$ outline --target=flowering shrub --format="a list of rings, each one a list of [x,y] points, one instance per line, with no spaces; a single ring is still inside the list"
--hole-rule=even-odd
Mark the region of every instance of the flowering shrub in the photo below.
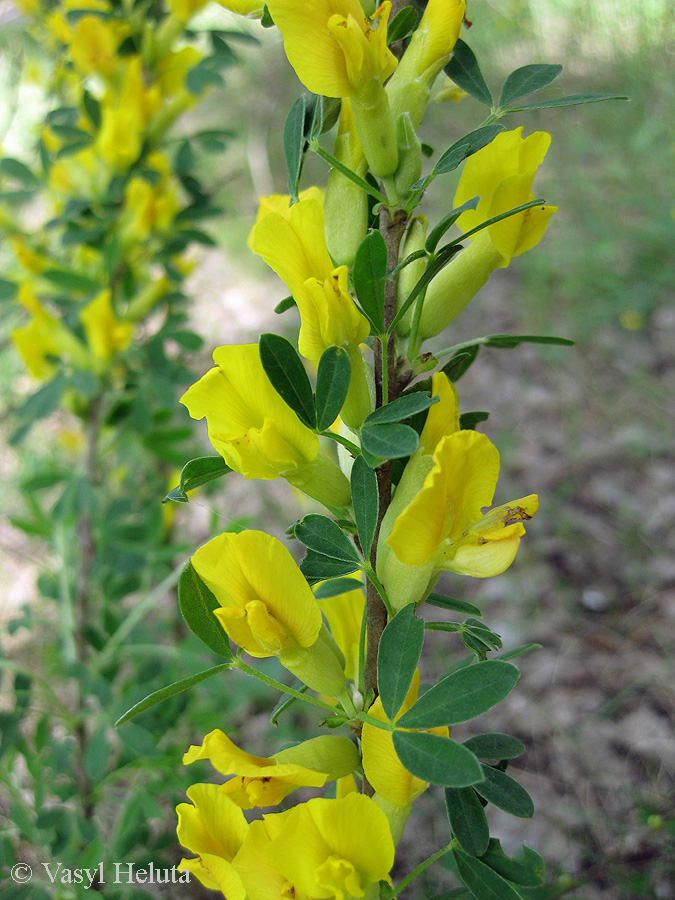
[[[186,764],[206,757],[229,782],[193,785],[179,811],[179,839],[192,854],[181,866],[230,899],[395,897],[442,854],[451,854],[458,877],[475,898],[518,898],[520,889],[541,884],[542,859],[528,847],[518,859],[509,859],[490,833],[485,807],[490,803],[519,818],[533,815],[533,801],[506,769],[526,748],[512,736],[488,732],[459,743],[449,730],[490,710],[514,688],[520,674],[511,660],[526,648],[500,654],[502,639],[485,625],[476,606],[434,592],[442,571],[480,578],[497,576],[510,566],[539,502],[535,494],[492,506],[499,472],[499,451],[476,427],[486,414],[461,414],[455,385],[483,346],[512,348],[524,341],[570,344],[556,337],[490,335],[437,351],[422,351],[422,342],[441,333],[484,286],[492,272],[539,243],[555,210],[533,192],[533,182],[549,145],[550,135],[506,128],[501,120],[525,110],[610,99],[610,95],[590,94],[522,102],[557,78],[561,66],[529,65],[510,73],[496,102],[468,45],[459,37],[465,11],[464,0],[395,5],[346,0],[268,0],[262,24],[279,28],[288,60],[308,91],[292,107],[283,133],[290,195],[264,197],[248,243],[286,283],[291,295],[276,311],[297,307],[300,323],[298,349],[276,334],[262,334],[258,346],[221,346],[213,352],[216,365],[181,398],[193,418],[206,420],[210,441],[220,457],[191,460],[172,496],[185,500],[191,488],[234,471],[244,478],[285,478],[325,508],[293,524],[286,533],[307,549],[299,567],[281,541],[257,530],[219,534],[196,551],[180,577],[179,600],[186,623],[225,662],[203,673],[204,678],[235,669],[286,695],[273,721],[292,703],[307,703],[322,713],[317,727],[347,731],[311,739],[267,758],[250,757],[217,729],[185,754]],[[488,109],[484,123],[455,141],[422,176],[423,147],[417,134],[437,78],[443,70],[449,80],[440,95],[469,94]],[[450,840],[394,886],[391,877],[397,847],[415,799],[431,785],[445,788]],[[421,693],[419,664],[427,629],[459,637],[470,655]],[[433,182],[464,164],[452,207],[431,230],[420,208]],[[275,806],[297,788],[333,782],[332,793],[250,819],[240,809]],[[299,188],[305,154],[316,153],[331,166],[326,189]],[[243,659],[274,657],[297,681],[274,679]],[[193,684],[192,678],[149,698],[121,720]],[[338,118],[333,154],[322,143]],[[318,364],[313,385],[301,357]],[[457,621],[432,619],[436,608],[450,612]],[[329,454],[329,443],[337,444],[339,467]]]

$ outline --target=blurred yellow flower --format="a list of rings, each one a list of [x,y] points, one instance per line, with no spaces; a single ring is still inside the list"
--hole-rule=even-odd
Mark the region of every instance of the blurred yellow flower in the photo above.
[[[95,74],[110,76],[115,72],[117,65],[116,51],[121,41],[128,32],[128,28],[123,23],[102,21],[98,16],[88,15],[81,18],[77,23],[73,32],[70,47],[71,58],[76,69],[84,75]]]
[[[105,289],[81,311],[80,316],[85,332],[88,344],[92,351],[95,358],[102,363],[106,363],[117,353],[125,349],[131,341],[133,331],[133,327],[130,323],[121,321],[115,316],[111,303],[111,290]]]

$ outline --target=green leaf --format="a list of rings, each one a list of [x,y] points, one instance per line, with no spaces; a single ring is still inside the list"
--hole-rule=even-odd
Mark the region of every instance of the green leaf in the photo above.
[[[498,106],[503,107],[514,101],[537,91],[551,84],[563,70],[562,65],[539,64],[525,65],[510,73],[503,86]]]
[[[522,755],[526,749],[522,742],[512,736],[499,733],[487,733],[475,736],[463,742],[479,759],[510,759]]]
[[[458,39],[455,45],[453,55],[444,68],[445,73],[463,90],[482,103],[488,106],[493,107],[493,99],[473,52],[463,40]]]
[[[501,654],[499,658],[504,661],[515,658],[531,651],[541,649],[542,645],[538,643],[529,643],[524,645],[521,645],[506,652]]]
[[[100,126],[101,122],[101,108],[100,104],[93,95],[86,90],[84,90],[82,97],[84,107],[88,117],[97,130]]]
[[[543,874],[545,867],[544,861],[540,855],[530,848],[524,845],[520,856],[513,858],[507,856],[501,847],[500,841],[496,839],[490,839],[487,851],[482,857],[483,862],[503,877],[516,884],[526,887],[539,887],[543,882]]]
[[[391,459],[409,456],[416,450],[419,442],[419,436],[410,426],[398,424],[376,424],[364,426],[361,433],[361,439],[362,449],[372,456],[379,460]]]
[[[482,764],[484,779],[476,789],[483,798],[505,812],[520,818],[531,818],[534,814],[534,804],[528,792],[515,780],[501,771],[488,765]]]
[[[475,345],[470,348],[456,352],[446,364],[440,370],[454,383],[461,378],[474,362],[480,349],[479,345]]]
[[[351,489],[354,513],[358,535],[363,555],[366,560],[368,560],[377,525],[379,506],[378,481],[374,470],[368,466],[363,457],[359,456],[354,461],[351,472]]]
[[[439,175],[452,171],[458,167],[464,159],[472,155],[492,142],[499,133],[504,130],[505,126],[498,124],[491,124],[479,128],[461,138],[445,151],[434,166],[433,175]]]
[[[482,856],[488,848],[490,838],[488,821],[482,804],[476,794],[475,790],[470,787],[460,788],[445,788],[445,799],[449,822],[453,833],[463,850],[475,857]]]
[[[51,269],[42,273],[43,277],[59,288],[68,291],[77,291],[85,293],[89,293],[100,290],[101,286],[98,281],[80,273],[72,271],[60,269]]]
[[[91,781],[96,782],[100,780],[105,772],[109,756],[110,748],[106,728],[104,727],[97,730],[86,745],[84,756],[84,765],[87,775]]]
[[[40,181],[27,165],[17,159],[10,157],[5,157],[0,160],[0,174],[1,174],[20,182],[30,188],[35,188],[39,186]]]
[[[426,602],[434,606],[450,610],[457,612],[481,616],[481,611],[475,606],[465,601],[452,598],[433,592],[427,597]]]
[[[422,651],[424,639],[424,622],[415,615],[414,604],[409,604],[397,613],[386,626],[382,634],[378,650],[377,666],[380,697],[384,711],[390,721],[397,715],[406,698]]]
[[[339,414],[345,401],[350,384],[351,374],[351,364],[347,350],[334,346],[330,346],[323,353],[319,361],[316,384],[316,418],[318,431],[323,431],[331,426]]]
[[[301,571],[310,584],[325,580],[336,579],[342,576],[351,574],[361,568],[358,560],[349,561],[337,559],[314,551],[309,549],[300,566]]]
[[[58,407],[69,382],[66,374],[62,373],[44,385],[34,394],[24,401],[18,410],[18,415],[22,418],[32,422],[47,417]]]
[[[259,336],[259,349],[262,365],[270,381],[277,392],[298,416],[303,423],[312,429],[316,427],[316,414],[311,384],[299,355],[291,343],[280,335],[269,333]]]
[[[221,456],[211,456],[192,459],[186,463],[181,471],[179,485],[168,493],[163,501],[189,502],[187,493],[232,471]]]
[[[274,312],[277,314],[281,314],[289,309],[297,306],[296,302],[292,296],[290,296],[281,300],[274,308]]]
[[[115,727],[122,725],[137,715],[173,696],[184,691],[197,684],[231,667],[230,662],[217,665],[201,672],[173,683],[150,694],[127,711],[115,722]]]
[[[404,731],[395,730],[393,734],[394,747],[401,762],[409,772],[427,782],[448,787],[466,787],[477,783],[483,778],[481,767],[475,756],[462,745],[449,738],[426,732]]]
[[[414,8],[408,6],[400,10],[389,23],[387,31],[387,40],[389,44],[404,38],[413,30],[417,22],[418,14]]]
[[[549,99],[502,110],[502,113],[511,113],[548,108],[557,108],[611,100],[629,100],[629,96],[610,93],[596,93],[590,92]]]
[[[363,581],[352,578],[335,578],[320,585],[313,591],[317,600],[328,599],[355,590],[364,588]]]
[[[302,521],[295,525],[294,531],[295,537],[303,543],[308,549],[328,558],[345,562],[361,562],[357,551],[340,527],[332,520],[325,516],[315,514],[311,514],[304,517]]]
[[[365,418],[363,425],[367,427],[373,425],[396,423],[409,418],[414,415],[427,409],[432,405],[439,401],[439,397],[432,397],[428,392],[416,391],[400,397],[385,405],[376,409]]]
[[[382,234],[377,230],[372,230],[362,241],[357,250],[353,270],[353,279],[358,300],[364,312],[379,333],[384,332],[384,306],[385,280],[387,273],[387,249]]]
[[[298,701],[295,696],[290,696],[282,694],[281,698],[275,706],[270,717],[270,722],[274,727],[278,726],[278,720],[280,716],[294,704]],[[308,689],[307,685],[306,685],[301,682],[296,682],[293,688],[301,693],[305,693]]]
[[[575,341],[568,339],[554,336],[497,334],[488,336],[483,341],[485,347],[501,349],[513,349],[523,342],[565,346],[575,346]]]
[[[16,283],[0,278],[0,300],[11,300],[15,298],[18,292],[19,287]]]
[[[181,573],[178,585],[178,594],[180,610],[187,625],[200,640],[215,653],[227,659],[232,660],[233,656],[228,638],[223,628],[215,616],[213,611],[220,607],[220,603],[199,576],[189,560]]]
[[[477,900],[522,900],[521,895],[510,884],[483,862],[458,847],[452,850],[453,855],[459,876]]]
[[[460,430],[475,430],[478,424],[485,421],[489,418],[490,413],[485,411],[474,411],[470,412],[462,413],[459,420]]]
[[[431,253],[434,252],[441,238],[456,221],[464,211],[475,209],[481,198],[477,196],[467,201],[460,206],[454,209],[440,220],[438,224],[432,229],[427,238],[425,244],[425,250]],[[422,254],[422,251],[418,251],[417,254]]]
[[[298,202],[298,187],[303,165],[306,148],[305,125],[305,118],[307,107],[307,97],[303,94],[293,104],[285,122],[283,134],[283,144],[288,173],[288,187],[290,196],[293,203]]]
[[[425,729],[467,721],[476,717],[490,709],[499,702],[509,693],[520,677],[519,670],[514,666],[499,660],[491,660],[466,667],[444,678],[424,694],[399,720],[400,727]]]
[[[268,9],[267,5],[264,5],[261,19],[261,23],[262,27],[267,28],[274,27],[274,22]]]

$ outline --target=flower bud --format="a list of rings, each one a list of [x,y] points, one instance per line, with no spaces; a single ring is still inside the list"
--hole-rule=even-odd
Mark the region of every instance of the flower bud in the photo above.
[[[409,113],[405,112],[399,116],[396,123],[396,129],[399,154],[399,162],[394,178],[394,183],[399,196],[407,194],[411,187],[420,177],[422,164],[422,154],[421,145],[416,133]]]

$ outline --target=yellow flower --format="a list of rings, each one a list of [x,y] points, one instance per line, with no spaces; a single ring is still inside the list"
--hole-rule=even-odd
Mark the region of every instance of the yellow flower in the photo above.
[[[230,467],[249,478],[271,479],[287,475],[311,462],[317,456],[319,445],[317,436],[303,424],[273,388],[262,367],[256,344],[219,347],[212,354],[216,365],[180,398],[194,419],[206,417],[210,441]]]
[[[192,745],[182,759],[186,765],[200,759],[208,759],[221,774],[235,776],[220,787],[242,809],[276,805],[298,787],[321,787],[328,781],[343,777],[359,766],[360,760],[356,747],[348,738],[339,736],[321,736],[296,745],[278,753],[270,758],[257,757],[240,750],[221,730],[217,729],[205,736],[202,746]]]
[[[465,12],[465,0],[429,0],[419,25],[413,35],[396,71],[387,85],[387,92],[394,117],[409,111],[415,130],[420,125],[429,98],[431,86],[449,59],[458,37]]]
[[[9,237],[10,245],[20,265],[27,271],[33,274],[41,274],[49,265],[49,261],[46,257],[32,249],[23,239],[17,236]]]
[[[420,337],[424,339],[440,332],[458,315],[487,280],[495,267],[507,267],[512,257],[522,254],[537,244],[545,232],[550,218],[557,208],[548,206],[532,208],[494,223],[469,238],[470,244],[434,278],[427,289],[419,330]],[[454,199],[456,207],[476,196],[481,197],[477,208],[463,213],[456,222],[462,230],[469,231],[491,218],[533,200],[532,183],[538,167],[544,159],[550,143],[550,134],[538,131],[523,140],[521,127],[513,131],[502,132],[487,146],[466,160]]]
[[[301,892],[309,898],[326,898],[330,900],[343,900],[360,897],[374,898],[380,895],[378,882],[382,880],[390,881],[389,872],[394,862],[394,846],[386,816],[371,799],[362,794],[350,793],[340,799],[314,799],[295,807],[285,814],[278,832],[264,848],[264,855],[281,872],[286,876],[296,892]],[[294,893],[285,896],[298,896]]]
[[[225,533],[204,544],[192,557],[192,565],[221,605],[215,612],[216,617],[230,638],[251,656],[260,658],[276,656],[284,666],[312,689],[333,696],[339,696],[346,688],[343,667],[322,620],[321,611],[307,582],[288,551],[278,539],[259,531],[245,531],[239,534]]]
[[[185,23],[190,19],[206,5],[209,0],[167,0],[167,6],[175,18],[181,22]]]
[[[400,761],[394,748],[392,733],[364,723],[362,733],[362,746],[364,774],[376,793],[394,806],[406,808],[428,787],[428,783],[411,774]],[[417,668],[406,698],[400,709],[394,718],[395,723],[416,701],[419,693],[420,673]],[[379,697],[368,711],[370,715],[382,722],[388,721]],[[430,729],[432,733],[448,738],[448,727]],[[404,821],[407,816],[408,809],[404,815]]]
[[[300,80],[313,93],[340,98],[350,98],[361,144],[373,172],[380,177],[387,177],[395,171],[398,158],[393,120],[383,85],[396,68],[396,59],[387,46],[387,23],[392,3],[385,0],[370,18],[365,14],[359,0],[270,0],[268,8],[283,37],[286,54]]]
[[[217,3],[226,9],[241,15],[253,17],[261,17],[263,9],[263,4],[262,0],[216,0]]]
[[[359,0],[270,0],[268,7],[276,25],[282,33],[286,55],[301,81],[313,93],[333,97],[355,97],[374,80],[385,81],[396,69],[396,59],[387,46],[387,22],[391,7],[391,2],[383,2],[371,19],[364,12]]]
[[[115,315],[111,303],[111,291],[107,289],[102,292],[81,311],[80,316],[89,345],[95,357],[103,363],[107,363],[115,354],[125,349],[130,343],[134,329],[130,323],[120,321]]]
[[[170,97],[176,94],[184,88],[186,76],[191,69],[198,64],[203,55],[195,48],[188,46],[176,51],[171,51],[164,55],[157,63],[157,82],[163,94]]]
[[[86,15],[82,17],[77,23],[73,31],[70,48],[72,61],[76,69],[84,75],[97,74],[108,76],[113,74],[117,66],[117,60],[116,51],[122,39],[128,31],[128,27],[118,22],[103,22],[99,16]]]
[[[512,562],[525,529],[521,521],[530,519],[538,509],[537,495],[530,495],[495,508],[482,516],[482,509],[491,504],[499,473],[499,453],[487,437],[475,431],[463,430],[442,437],[433,455],[433,467],[426,477],[421,489],[397,517],[386,541],[396,557],[405,566],[387,569],[386,561],[383,566],[384,583],[393,606],[398,609],[410,602],[418,602],[433,585],[440,572],[445,570],[475,577],[489,577],[501,574]]]
[[[14,329],[11,333],[11,339],[22,357],[26,366],[33,377],[42,380],[52,377],[59,371],[55,361],[59,359],[61,352],[61,347],[57,340],[58,330],[49,323],[37,318],[33,318],[28,325]]]
[[[248,478],[272,479],[282,477],[307,494],[330,506],[341,507],[349,505],[351,496],[349,483],[335,462],[319,451],[318,436],[304,425],[273,388],[262,366],[256,344],[219,347],[213,354],[216,365],[184,394],[181,401],[194,419],[206,417],[210,441],[230,467]]]
[[[251,233],[249,246],[285,281],[298,305],[302,322],[299,340],[299,352],[308,359],[318,360],[327,347],[334,345],[343,347],[360,344],[369,333],[369,323],[356,307],[347,290],[347,266],[335,268],[328,253],[324,233],[324,213],[320,201],[313,197],[308,197],[282,211],[272,210],[258,219]],[[271,203],[267,197],[262,202]]]
[[[348,291],[348,271],[345,265],[335,268],[329,255],[324,234],[324,215],[321,201],[315,196],[306,196],[293,206],[288,206],[287,199],[277,195],[261,200],[261,211],[249,238],[249,245],[286,283],[297,304],[302,319],[298,343],[300,354],[311,360],[319,360],[324,351],[332,345],[344,347],[349,354],[352,367],[350,389],[342,416],[349,426],[358,427],[372,408],[359,345],[369,334],[369,323],[358,310]]]
[[[357,589],[330,598],[319,600],[320,607],[328,623],[332,635],[345,658],[345,673],[348,679],[356,680],[358,671],[360,633],[365,601],[365,597],[362,589]]]
[[[179,842],[199,857],[192,859],[182,859],[178,869],[195,875],[208,889],[221,891],[228,900],[246,900],[246,892],[239,876],[232,865],[232,861],[247,836],[249,827],[240,808],[221,790],[220,786],[211,784],[195,784],[186,791],[191,804],[183,803],[177,806],[178,822],[177,834]]]
[[[125,210],[126,226],[124,230],[125,236],[132,240],[145,241],[153,231],[164,232],[169,229],[179,208],[179,204],[174,189],[167,184],[165,179],[153,185],[144,178],[135,176],[128,183],[125,193]]]

